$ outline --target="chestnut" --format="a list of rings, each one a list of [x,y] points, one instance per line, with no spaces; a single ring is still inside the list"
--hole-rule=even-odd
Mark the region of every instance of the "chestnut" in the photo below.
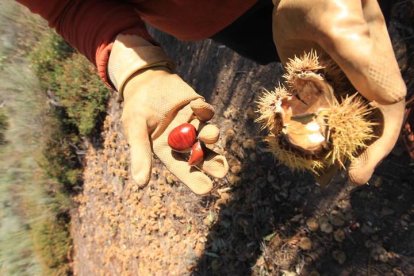
[[[190,156],[188,162],[188,163],[190,166],[194,166],[198,164],[203,161],[204,156],[204,152],[203,147],[200,141],[198,141],[192,146]]]
[[[169,133],[168,138],[168,144],[173,150],[178,151],[185,151],[189,150],[193,146],[196,141],[197,134],[195,128],[192,124],[188,123],[184,123],[176,127]]]

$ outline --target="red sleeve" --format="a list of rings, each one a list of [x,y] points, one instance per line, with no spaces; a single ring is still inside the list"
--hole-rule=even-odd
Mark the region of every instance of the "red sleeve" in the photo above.
[[[135,11],[135,7],[125,1],[91,0],[18,0],[19,2],[28,7],[31,11],[40,15],[48,21],[50,26],[54,28],[69,43],[96,65],[100,77],[108,84],[106,69],[112,44],[116,36],[120,33],[136,34],[149,41],[153,41],[147,31],[143,22]]]

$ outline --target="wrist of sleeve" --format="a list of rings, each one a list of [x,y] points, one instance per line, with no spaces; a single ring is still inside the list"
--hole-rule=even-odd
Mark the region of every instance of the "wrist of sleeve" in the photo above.
[[[112,47],[107,67],[109,79],[115,88],[122,96],[125,85],[129,79],[141,71],[149,68],[158,67],[165,67],[170,70],[173,70],[174,65],[161,48],[152,44],[146,40],[136,35],[121,34],[116,37]]]

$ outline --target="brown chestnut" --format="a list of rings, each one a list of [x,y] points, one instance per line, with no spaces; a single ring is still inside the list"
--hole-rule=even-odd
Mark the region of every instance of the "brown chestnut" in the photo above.
[[[188,162],[188,163],[190,166],[194,166],[198,164],[202,161],[203,161],[204,155],[204,151],[202,147],[202,145],[200,141],[198,141],[192,146],[190,156]]]
[[[174,128],[169,134],[168,139],[168,143],[171,148],[176,151],[185,151],[189,150],[193,146],[196,141],[196,137],[197,135],[195,127],[192,124],[188,123],[184,123]]]

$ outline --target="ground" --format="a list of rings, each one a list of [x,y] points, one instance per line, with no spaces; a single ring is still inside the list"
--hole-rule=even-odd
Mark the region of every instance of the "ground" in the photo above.
[[[207,196],[197,196],[171,174],[155,159],[151,182],[144,188],[139,188],[130,178],[128,162],[128,146],[122,131],[120,121],[121,104],[116,101],[116,95],[111,99],[101,138],[89,142],[85,161],[84,184],[83,191],[75,198],[78,208],[72,211],[72,223],[74,272],[78,275],[414,275],[414,169],[400,142],[387,159],[381,163],[369,185],[356,187],[348,183],[343,173],[325,188],[318,187],[310,174],[293,172],[278,164],[266,150],[266,145],[261,139],[263,135],[255,122],[255,102],[263,89],[272,89],[281,81],[282,69],[279,64],[260,66],[211,41],[192,43],[179,42],[168,36],[154,32],[157,39],[177,64],[177,72],[216,108],[216,114],[212,122],[221,126],[221,137],[216,148],[226,156],[230,165],[230,172],[224,180],[215,180],[215,189]],[[399,63],[410,92],[414,89],[414,1],[398,1],[394,4],[393,19],[389,28]]]

